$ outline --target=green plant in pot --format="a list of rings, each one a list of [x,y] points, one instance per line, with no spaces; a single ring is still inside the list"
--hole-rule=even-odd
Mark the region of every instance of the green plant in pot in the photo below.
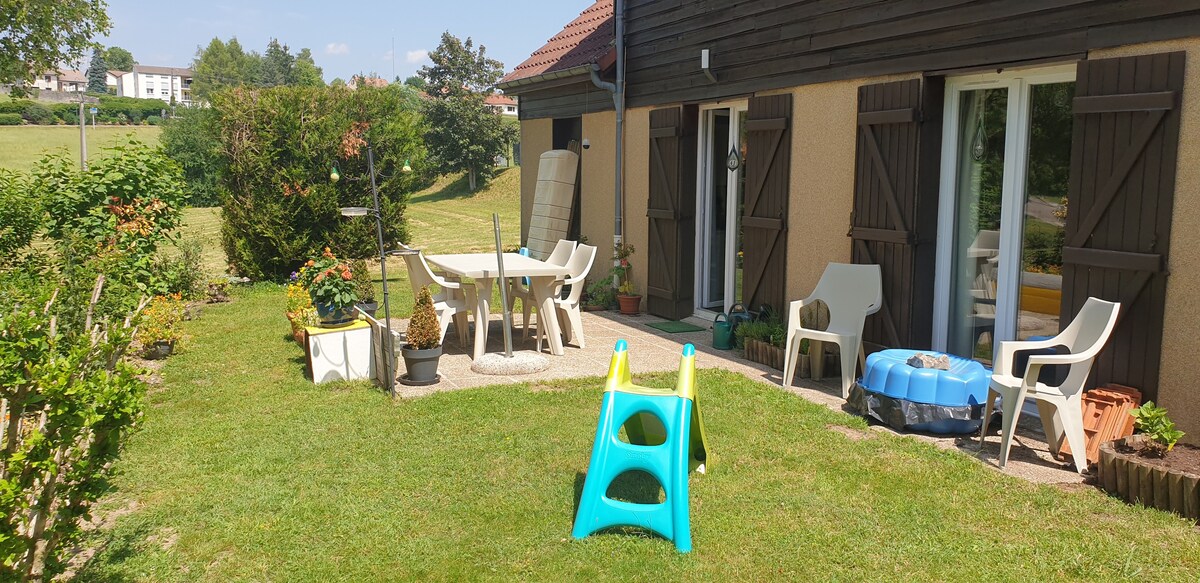
[[[163,296],[157,296],[141,311],[135,339],[142,345],[142,355],[148,359],[159,359],[167,357],[173,352],[175,344],[180,337],[179,326],[184,317],[185,308],[179,293]]]
[[[1130,412],[1134,419],[1135,428],[1149,438],[1142,445],[1140,454],[1147,457],[1163,458],[1185,434],[1177,429],[1173,421],[1169,419],[1166,408],[1156,406],[1153,401],[1149,401]]]
[[[634,254],[635,250],[631,244],[619,243],[614,246],[614,254],[613,259],[616,264],[613,269],[613,277],[618,284],[617,291],[617,300],[622,314],[631,315],[637,315],[640,310],[641,295],[637,293],[636,287],[631,278],[632,267],[629,258]]]
[[[370,316],[374,317],[378,308],[375,295],[375,289],[368,270],[366,261],[361,259],[350,261],[350,269],[352,273],[355,286],[355,292],[358,297],[358,301],[355,306]]]
[[[353,308],[358,299],[351,269],[346,263],[340,262],[327,246],[322,254],[318,259],[309,260],[300,275],[300,282],[309,292],[317,312],[319,323],[322,327],[337,327],[346,325],[354,321],[355,315]]]
[[[442,353],[441,340],[441,328],[428,287],[422,287],[416,301],[406,334],[406,342],[401,351],[408,372],[402,380],[408,384],[431,384],[437,381],[438,362]]]
[[[617,306],[617,291],[613,285],[613,278],[611,274],[597,281],[592,282],[587,285],[584,305],[586,311],[596,311],[610,309]]]

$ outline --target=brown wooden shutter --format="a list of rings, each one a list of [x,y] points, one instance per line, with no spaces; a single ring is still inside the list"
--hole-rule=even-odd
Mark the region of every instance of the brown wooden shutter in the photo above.
[[[743,300],[751,310],[757,310],[766,304],[781,314],[786,302],[787,240],[786,235],[790,171],[792,98],[790,94],[749,98],[746,127],[747,141],[745,188],[741,223],[743,242]]]
[[[1122,303],[1115,331],[1096,362],[1092,379],[1096,384],[1112,382],[1138,387],[1148,399],[1155,399],[1157,392],[1180,118],[1180,97],[1184,82],[1184,52],[1081,61],[1077,69],[1066,238],[1063,254],[1063,293],[1060,326],[1065,327],[1090,295]]]
[[[864,341],[870,351],[882,347],[929,348],[931,343],[940,142],[941,109],[944,83],[942,78],[927,78],[861,86],[858,93],[855,199],[851,218],[852,262],[880,265],[883,279],[883,306],[875,316],[868,318],[864,330]]]
[[[649,230],[648,244],[647,311],[652,314],[675,320],[690,316],[694,309],[694,279],[696,168],[696,129],[698,114],[695,105],[653,110],[650,114],[650,152],[648,216]]]

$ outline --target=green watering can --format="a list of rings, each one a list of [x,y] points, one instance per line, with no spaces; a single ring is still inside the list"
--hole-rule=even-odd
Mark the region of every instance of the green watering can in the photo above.
[[[714,348],[722,350],[731,350],[734,346],[734,323],[729,320],[726,314],[722,313],[716,316],[713,325],[713,344]]]

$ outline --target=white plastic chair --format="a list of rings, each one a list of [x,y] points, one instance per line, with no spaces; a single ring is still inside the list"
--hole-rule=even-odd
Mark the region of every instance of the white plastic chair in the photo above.
[[[1116,323],[1120,304],[1089,297],[1080,312],[1057,337],[1040,341],[1005,341],[1000,344],[986,404],[980,435],[980,449],[982,449],[995,397],[1001,396],[1002,432],[998,465],[1003,468],[1007,462],[1012,438],[1026,396],[1035,398],[1050,449],[1057,455],[1064,437],[1070,446],[1076,469],[1082,473],[1088,466],[1081,403],[1084,385],[1089,375],[1094,359],[1106,343]],[[1021,351],[1052,348],[1057,346],[1066,346],[1070,354],[1035,354],[1030,356],[1022,378],[1011,374],[1015,352]],[[1069,371],[1064,382],[1055,388],[1038,381],[1041,368],[1047,365],[1070,365]]]
[[[566,278],[556,283],[553,295],[553,301],[564,339],[569,342],[574,342],[581,348],[585,348],[585,342],[579,305],[586,278],[592,266],[598,247],[587,245],[578,245],[567,262],[568,274]],[[541,351],[541,341],[545,331],[543,315],[539,314],[537,325],[537,339],[536,350]],[[570,285],[571,289],[566,298],[560,297],[563,285]]]
[[[813,293],[807,298],[790,302],[788,328],[783,377],[783,387],[791,386],[801,347],[801,340],[806,338],[811,341],[832,342],[838,345],[841,357],[842,395],[844,399],[848,397],[850,388],[854,380],[856,360],[861,360],[863,355],[861,343],[862,330],[867,316],[878,311],[882,304],[882,280],[880,266],[871,264],[853,264],[829,263],[826,268]],[[829,309],[829,324],[825,330],[815,330],[802,327],[801,312],[803,307],[819,301],[823,301]]]
[[[475,304],[475,286],[463,286],[462,284],[434,274],[421,251],[409,249],[399,254],[403,257],[408,269],[410,282],[413,290],[414,298],[418,297],[422,288],[429,286],[441,329],[440,341],[443,341],[452,320],[455,324],[460,344],[466,347],[468,340],[467,314]],[[432,286],[441,287],[440,291],[434,293]]]
[[[508,291],[509,311],[513,309],[517,298],[521,298],[523,313],[523,337],[528,337],[531,309],[534,303],[533,295],[528,288],[528,278],[510,278]],[[565,266],[569,260],[577,245],[575,241],[564,240],[560,239],[551,253],[545,261],[555,265]],[[522,248],[522,255],[528,255],[527,249]]]

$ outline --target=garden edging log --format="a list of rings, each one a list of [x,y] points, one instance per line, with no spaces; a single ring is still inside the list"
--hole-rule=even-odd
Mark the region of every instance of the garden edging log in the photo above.
[[[1104,443],[1100,447],[1100,456],[1097,470],[1100,485],[1104,490],[1131,503],[1173,512],[1193,520],[1200,520],[1200,475],[1150,464],[1135,453],[1125,453],[1119,450],[1124,446],[1136,448],[1147,438],[1141,434]]]

